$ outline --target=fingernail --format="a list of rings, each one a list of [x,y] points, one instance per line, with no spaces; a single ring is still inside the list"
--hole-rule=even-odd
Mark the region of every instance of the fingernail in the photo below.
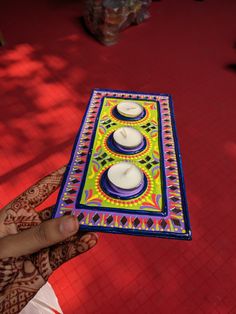
[[[60,230],[63,234],[67,234],[70,235],[74,233],[78,230],[79,225],[78,221],[75,217],[71,216],[69,217],[65,217],[64,221],[63,219],[60,225]]]
[[[97,241],[99,238],[98,234],[97,233],[93,233],[93,234],[95,237]]]
[[[91,235],[90,234],[86,234],[84,235],[80,238],[81,243],[82,242],[83,242],[87,243],[91,238]]]
[[[98,238],[97,234],[93,233],[88,233],[90,234],[87,234],[80,239],[80,241],[86,243],[88,245],[88,249],[92,249],[97,243],[98,242]]]
[[[89,247],[90,249],[94,247],[97,243],[97,240],[91,240],[89,243]]]

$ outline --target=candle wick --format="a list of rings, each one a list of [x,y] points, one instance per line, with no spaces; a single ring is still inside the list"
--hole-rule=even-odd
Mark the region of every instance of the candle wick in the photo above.
[[[128,167],[124,172],[125,175],[127,175],[129,171],[133,168],[133,165],[132,165]]]
[[[122,136],[126,138],[127,137],[127,133],[125,129],[123,127],[121,130],[121,134],[124,135]]]

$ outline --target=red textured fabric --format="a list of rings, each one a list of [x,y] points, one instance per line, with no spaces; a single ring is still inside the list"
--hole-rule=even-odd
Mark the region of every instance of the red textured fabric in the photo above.
[[[152,18],[144,24],[130,28],[121,34],[119,44],[112,47],[104,47],[90,37],[82,28],[78,18],[81,14],[80,2],[63,0],[19,1],[1,1],[0,26],[5,38],[6,46],[0,49],[0,148],[1,176],[0,199],[1,207],[34,182],[68,161],[75,136],[79,127],[92,87],[169,93],[173,95],[178,133],[182,156],[193,235],[193,242],[186,242],[104,234],[100,234],[100,243],[93,251],[66,264],[50,278],[65,313],[236,313],[236,275],[235,188],[236,142],[235,117],[236,51],[234,47],[236,30],[235,20],[236,2],[228,0],[223,2],[215,0],[202,1],[186,0],[180,1],[168,0],[155,2],[151,9]],[[54,195],[47,204],[56,200]]]

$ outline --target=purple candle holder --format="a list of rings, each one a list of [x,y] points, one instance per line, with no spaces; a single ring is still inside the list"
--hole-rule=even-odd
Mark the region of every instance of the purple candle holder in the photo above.
[[[110,196],[117,199],[127,200],[138,197],[139,196],[144,193],[147,187],[147,179],[144,173],[143,174],[143,178],[139,186],[133,189],[128,189],[130,190],[119,188],[110,182],[110,181],[107,174],[109,169],[108,169],[101,175],[100,185],[104,192]]]
[[[128,155],[133,155],[138,153],[142,151],[146,148],[147,142],[144,136],[143,137],[142,141],[138,146],[130,148],[125,147],[116,143],[113,136],[114,132],[112,133],[111,133],[107,140],[107,144],[109,148],[115,152]]]
[[[118,111],[116,105],[112,111],[112,114],[118,119],[124,121],[137,121],[144,118],[146,115],[146,111],[144,107],[143,110],[141,114],[139,116],[135,117],[128,117],[121,115]]]

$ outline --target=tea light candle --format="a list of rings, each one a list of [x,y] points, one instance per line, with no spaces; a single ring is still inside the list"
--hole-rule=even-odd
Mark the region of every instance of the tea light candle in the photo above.
[[[143,178],[143,174],[141,170],[136,166],[133,164],[129,162],[120,162],[110,167],[107,174],[109,181],[114,185],[119,188],[127,190],[133,189],[139,187],[142,182]]]
[[[143,137],[143,135],[136,129],[132,127],[123,127],[118,129],[113,133],[113,135],[114,141],[118,144],[126,148],[134,148],[138,146],[142,143]]]
[[[122,115],[126,117],[129,117],[134,118],[139,116],[143,111],[143,107],[137,103],[132,101],[121,101],[117,106],[117,111]]]

